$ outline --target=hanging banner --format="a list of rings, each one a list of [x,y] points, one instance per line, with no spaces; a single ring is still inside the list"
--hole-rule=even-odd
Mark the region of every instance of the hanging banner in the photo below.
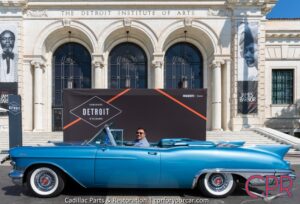
[[[0,21],[0,55],[1,53],[0,60],[0,83],[10,83],[17,82],[17,73],[18,67],[17,69],[18,59],[18,54],[17,50],[18,46],[16,38],[17,36],[17,23],[13,24],[9,24]]]
[[[145,128],[147,133],[147,139],[152,142],[156,142],[162,138],[191,138],[201,140],[206,140],[206,89],[97,89],[66,89],[64,92],[64,102],[63,125],[64,141],[70,142],[73,141],[81,141],[88,140],[106,124],[114,123],[112,128],[117,129],[119,134],[122,134],[123,139],[129,141],[133,141],[136,136],[135,132],[138,127]]]
[[[9,116],[9,148],[17,147],[18,146],[22,146],[22,118],[21,103],[21,99],[20,95],[11,95],[11,93],[8,97],[9,105],[8,104]]]
[[[18,54],[17,50],[18,46],[17,41],[17,27],[18,27],[17,23],[7,23],[7,21],[0,21],[0,107],[3,108],[8,109],[8,94],[17,94],[18,87],[17,80],[18,82],[17,74],[18,66],[17,68],[18,62]],[[7,113],[0,113],[0,115],[7,115]]]
[[[258,80],[258,22],[241,22],[238,27],[238,87],[237,85],[238,91],[238,113],[246,114],[257,113]]]
[[[8,110],[8,98],[9,94],[17,94],[17,83],[0,83],[0,107],[5,109]],[[0,112],[0,116],[2,115],[6,115],[9,113],[5,112]]]

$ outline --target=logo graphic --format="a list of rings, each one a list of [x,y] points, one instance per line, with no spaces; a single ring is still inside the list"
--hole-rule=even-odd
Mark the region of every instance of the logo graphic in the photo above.
[[[291,197],[292,195],[293,181],[294,178],[286,175],[282,175],[278,177],[277,177],[273,175],[263,176],[257,175],[253,175],[248,178],[245,185],[245,189],[248,195],[252,198],[257,199],[262,198],[265,202],[269,203],[273,200],[280,197],[284,197],[286,196]],[[252,188],[250,191],[250,187],[254,186],[260,183],[265,184],[265,192],[260,192],[258,193],[253,191]],[[279,187],[280,192],[274,195],[270,195],[270,191],[274,191]],[[244,203],[249,202],[256,201],[254,200],[247,200],[242,202],[242,204],[246,204]],[[286,184],[288,185],[283,185]]]
[[[21,108],[19,104],[15,102],[11,102],[10,104],[9,102],[9,107],[8,108],[10,113],[14,114],[12,115],[16,115],[20,114],[20,112]]]
[[[80,118],[87,123],[96,128],[120,114],[121,114],[122,111],[114,106],[106,102],[100,98],[96,96],[93,97],[70,111],[70,113]]]

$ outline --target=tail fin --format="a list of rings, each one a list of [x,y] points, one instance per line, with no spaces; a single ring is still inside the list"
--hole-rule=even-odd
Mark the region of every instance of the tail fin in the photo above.
[[[259,149],[267,151],[273,153],[277,155],[281,158],[283,158],[287,153],[291,147],[291,145],[257,145],[253,148],[258,149]]]

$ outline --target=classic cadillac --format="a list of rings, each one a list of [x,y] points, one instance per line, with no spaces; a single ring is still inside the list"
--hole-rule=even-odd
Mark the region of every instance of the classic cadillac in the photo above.
[[[13,182],[19,184],[26,184],[31,192],[37,197],[51,197],[59,195],[65,186],[68,177],[84,187],[119,188],[197,188],[203,194],[209,197],[225,197],[231,194],[237,186],[237,182],[243,183],[252,175],[259,175],[263,176],[272,175],[278,176],[285,175],[296,177],[289,163],[283,159],[291,146],[282,145],[244,147],[244,142],[227,142],[215,143],[207,141],[200,141],[183,138],[163,139],[147,148],[135,147],[128,143],[116,140],[109,126],[105,126],[89,141],[81,144],[49,143],[49,146],[21,147],[12,148],[9,152],[9,156],[3,160],[11,159],[11,164],[13,168],[9,174]]]

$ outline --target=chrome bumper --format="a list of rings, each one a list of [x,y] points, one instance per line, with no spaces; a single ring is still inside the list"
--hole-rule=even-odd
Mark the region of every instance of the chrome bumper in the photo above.
[[[11,178],[13,183],[17,185],[22,185],[23,183],[23,179],[24,171],[16,170],[11,170],[9,174],[8,174],[10,178]]]
[[[293,172],[288,175],[292,180],[296,180],[296,176],[295,172]]]

